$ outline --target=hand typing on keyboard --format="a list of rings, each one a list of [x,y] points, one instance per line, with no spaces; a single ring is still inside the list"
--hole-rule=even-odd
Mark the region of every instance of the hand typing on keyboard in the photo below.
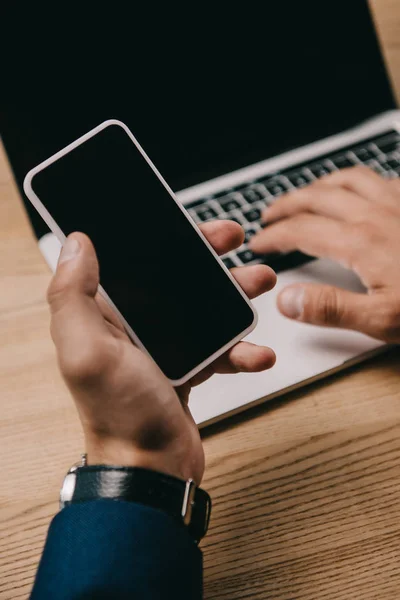
[[[261,214],[266,205],[273,205],[278,198],[287,193],[302,188],[331,173],[358,165],[365,165],[377,173],[388,178],[398,178],[400,174],[400,134],[395,130],[386,132],[305,162],[296,164],[274,173],[269,173],[255,179],[247,181],[237,186],[221,190],[217,193],[185,203],[185,207],[196,223],[200,224],[206,221],[217,219],[230,219],[240,224],[245,230],[245,240],[241,247],[236,249],[223,258],[227,267],[259,264],[262,263],[270,266],[277,272],[297,267],[313,259],[302,252],[257,253],[253,252],[249,244],[250,238],[262,229]]]
[[[263,219],[268,223],[268,227],[260,231],[249,241],[250,251],[266,254],[298,250],[309,255],[332,259],[357,273],[368,290],[366,294],[358,294],[333,287],[314,284],[294,284],[284,289],[279,295],[278,304],[280,311],[287,317],[312,324],[338,327],[360,331],[378,339],[393,343],[400,343],[400,179],[386,180],[364,166],[333,173],[308,186],[280,197],[275,203],[264,210]]]

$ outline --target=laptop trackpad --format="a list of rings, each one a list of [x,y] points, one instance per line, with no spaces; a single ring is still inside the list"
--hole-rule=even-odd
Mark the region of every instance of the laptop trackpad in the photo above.
[[[289,284],[306,282],[332,285],[352,291],[361,293],[365,291],[359,279],[350,271],[326,259],[319,259],[292,270],[278,274],[278,281],[274,290],[253,301],[259,315],[259,322],[255,330],[246,339],[251,342],[272,347],[277,355],[276,365],[270,371],[254,374],[218,375],[192,391],[190,406],[198,424],[215,420],[230,412],[235,412],[262,398],[279,395],[289,387],[299,385],[306,380],[316,377],[327,371],[339,368],[345,363],[377,348],[383,344],[362,334],[330,328],[324,328],[291,321],[280,314],[276,305],[277,294]]]

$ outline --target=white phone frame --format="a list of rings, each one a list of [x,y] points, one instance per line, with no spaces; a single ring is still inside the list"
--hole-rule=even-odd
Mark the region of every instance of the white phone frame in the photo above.
[[[100,124],[29,171],[24,180],[23,187],[28,198],[51,230],[62,244],[66,241],[66,236],[48,211],[33,190],[32,183],[34,176],[109,126],[119,126],[124,130],[153,171],[185,216],[191,225],[222,268],[251,310],[253,315],[253,319],[251,325],[222,347],[178,380],[168,379],[175,387],[185,383],[246,336],[256,327],[258,320],[258,315],[254,307],[244,292],[201,231],[179,201],[172,190],[166,182],[126,125],[121,121],[114,119],[109,119]],[[149,356],[152,357],[144,345],[117,308],[103,287],[99,285],[99,292],[116,312],[121,320],[131,340],[143,351]]]

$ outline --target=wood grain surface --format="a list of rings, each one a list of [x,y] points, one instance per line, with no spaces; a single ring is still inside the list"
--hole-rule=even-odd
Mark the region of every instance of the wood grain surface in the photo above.
[[[400,598],[400,351],[395,349],[377,359],[208,429],[203,435],[208,462],[204,486],[213,495],[214,507],[210,531],[202,546],[205,552],[205,599],[347,600],[396,599]],[[82,438],[74,407],[59,375],[48,330],[49,318],[44,296],[50,276],[33,237],[4,154],[1,149],[0,162],[0,600],[28,597],[50,519],[57,510],[57,497],[64,472],[76,460],[82,448]],[[391,74],[400,99],[400,0],[373,0],[372,5]]]

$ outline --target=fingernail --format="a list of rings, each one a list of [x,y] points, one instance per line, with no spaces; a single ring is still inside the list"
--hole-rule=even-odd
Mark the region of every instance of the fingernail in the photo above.
[[[59,260],[59,264],[64,263],[73,259],[79,254],[80,248],[80,244],[78,240],[74,238],[67,238],[67,239],[62,248]]]
[[[297,319],[301,317],[304,309],[304,299],[305,291],[303,287],[292,287],[284,290],[279,297],[279,307],[284,315],[288,317],[293,319]]]

